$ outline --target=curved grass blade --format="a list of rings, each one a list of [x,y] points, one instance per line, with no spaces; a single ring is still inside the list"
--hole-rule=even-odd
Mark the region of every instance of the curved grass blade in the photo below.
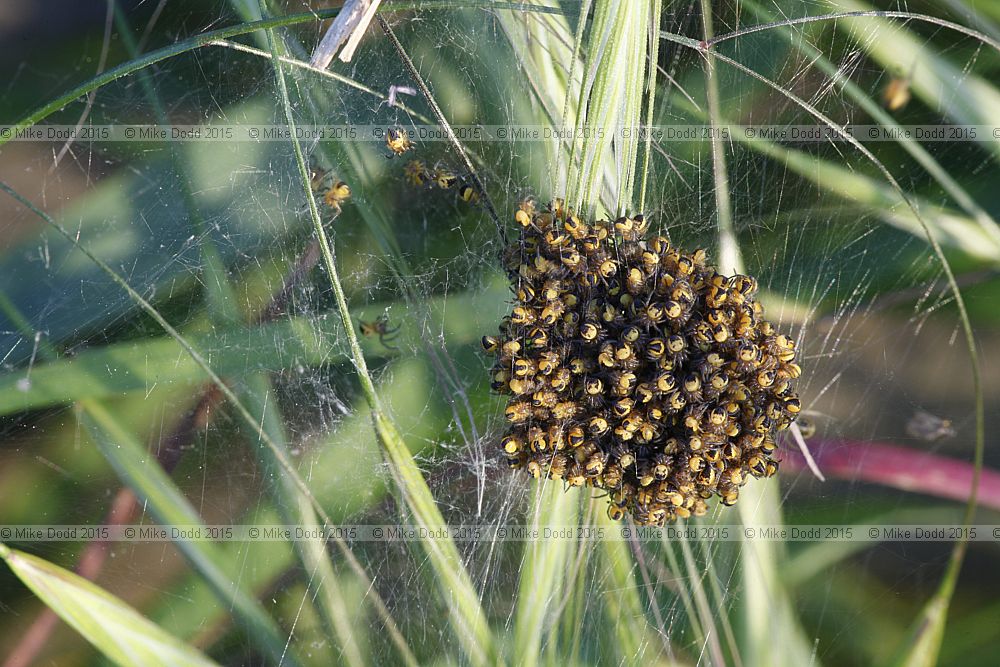
[[[928,239],[918,217],[894,189],[863,173],[756,136],[748,137],[745,126],[725,122],[721,118],[715,126],[727,129],[732,139],[780,162],[790,170],[821,188],[860,206],[861,212],[867,212],[878,217],[888,224],[924,240]],[[992,219],[985,220],[978,216],[974,219],[914,196],[909,196],[924,221],[941,244],[957,248],[972,257],[1000,264],[1000,240],[994,238]],[[697,116],[702,116],[693,106],[684,105],[687,111]]]
[[[11,549],[0,542],[0,556],[21,581],[61,618],[108,658],[123,666],[165,664],[187,667],[209,667],[216,664],[196,649],[182,642],[147,619],[121,600],[86,579],[35,556]]]
[[[748,655],[754,664],[791,665],[805,664],[809,657],[808,644],[802,628],[797,622],[788,596],[778,572],[780,553],[772,543],[748,540],[741,534],[741,582],[744,619],[742,652]],[[723,273],[741,273],[745,270],[734,227],[724,147],[718,128],[722,125],[714,52],[708,51],[706,55],[706,87],[711,135],[712,157],[719,239],[719,264]],[[759,482],[745,487],[739,508],[741,522],[753,525],[764,516],[775,526],[782,522],[779,496],[772,487],[767,489]],[[700,574],[695,570],[689,547],[684,543],[684,555],[689,574],[694,580],[694,594],[704,626],[714,628],[707,638],[710,648],[721,658],[720,638],[709,610]],[[702,0],[701,6],[705,42],[713,38],[711,2]],[[714,561],[706,560],[707,577],[715,579]],[[774,649],[776,643],[784,646],[779,652]]]
[[[875,166],[893,189],[912,211],[942,267],[959,311],[959,319],[969,355],[975,396],[976,440],[974,459],[975,471],[969,500],[963,522],[966,526],[970,525],[974,515],[984,451],[985,427],[984,403],[981,371],[975,337],[962,293],[950,264],[931,228],[919,212],[916,205],[884,164],[840,126],[813,106],[782,86],[737,61],[717,53],[716,57],[741,72],[773,88],[830,128],[834,130]],[[945,574],[937,591],[913,626],[913,636],[919,650],[907,651],[899,664],[933,664],[937,659],[940,649],[947,609],[968,547],[968,539],[965,535],[953,548]],[[703,51],[709,47],[703,42],[695,47]],[[669,40],[674,37],[664,34]]]
[[[143,498],[154,515],[164,525],[199,525],[201,519],[163,470],[128,430],[98,402],[87,397],[77,402],[82,421],[87,425],[106,458],[138,497]],[[293,664],[297,663],[286,651],[286,643],[275,623],[254,600],[232,583],[240,578],[225,574],[226,561],[210,543],[182,541],[176,542],[178,548],[209,585],[213,593],[247,630],[249,635],[265,653],[270,653],[279,663],[283,655]],[[24,335],[31,335],[31,326],[6,296],[0,293],[0,309]],[[47,220],[51,220],[1,181],[0,187]],[[56,353],[49,342],[43,341],[39,347],[39,355],[43,358],[55,358]]]
[[[877,61],[890,71],[910,72],[910,88],[915,96],[921,99],[932,109],[938,109],[961,124],[997,126],[1000,122],[1000,91],[991,83],[965,69],[952,64],[927,47],[926,40],[915,35],[904,25],[878,17],[848,18],[833,23],[837,28],[851,33],[870,57]],[[871,6],[859,0],[827,0],[828,6],[858,12],[871,12]],[[992,133],[982,145],[983,149],[991,151],[995,158],[1000,157],[1000,142]],[[990,40],[985,34],[978,39]]]
[[[442,526],[445,522],[420,470],[393,422],[386,415],[377,394],[355,332],[328,238],[314,198],[307,166],[297,137],[283,69],[272,31],[267,30],[275,76],[299,171],[322,256],[364,395],[371,409],[375,432],[390,465],[390,469],[405,503],[420,526]],[[424,539],[422,544],[439,580],[450,611],[449,619],[469,660],[476,665],[494,664],[498,662],[491,633],[479,599],[455,545],[450,539]]]
[[[708,112],[712,130],[710,141],[719,244],[719,269],[723,274],[742,273],[744,268],[735,233],[731,200],[729,179],[724,146],[721,134],[717,131],[721,118],[719,102],[718,79],[713,52],[707,52],[705,60],[705,77]],[[701,11],[704,37],[707,42],[713,37],[712,10],[711,0],[701,0]]]
[[[311,540],[295,540],[294,547],[301,560],[313,598],[318,601],[320,615],[330,637],[338,640],[346,664],[356,667],[363,663],[360,651],[346,618],[348,614],[339,583],[320,530],[310,530]],[[194,237],[202,239],[199,246],[204,266],[207,305],[212,322],[218,326],[231,325],[241,319],[236,296],[229,282],[227,272],[211,236],[205,233],[205,222],[196,203],[187,175],[192,172],[174,143],[170,142],[170,157],[176,173],[177,185],[186,206]],[[318,521],[308,499],[304,497],[273,458],[270,448],[251,447],[269,473],[268,478],[277,480],[270,490],[277,498],[277,504],[282,510],[284,523],[316,528]],[[267,374],[255,374],[246,379],[240,398],[256,414],[261,415],[261,425],[276,443],[289,442],[282,419],[274,401],[266,400],[274,392]],[[165,127],[169,122],[160,97],[147,72],[143,70],[138,74],[146,97],[159,124]],[[123,13],[116,8],[116,17],[124,45],[133,58],[138,57],[137,46]]]
[[[352,611],[347,608],[340,579],[335,571],[321,530],[309,530],[310,534],[317,536],[306,540],[295,540],[294,547],[303,566],[310,597],[317,600],[320,617],[331,638],[335,638],[339,645],[341,658],[345,664],[355,666],[364,665],[362,652],[351,624]],[[287,525],[299,525],[315,529],[321,524],[310,502],[284,473],[268,448],[262,448],[251,444],[269,478],[278,476],[272,491],[283,523]],[[265,374],[255,374],[245,379],[245,387],[240,397],[254,414],[261,414],[261,426],[277,444],[289,442],[284,420],[273,396],[274,390],[270,377]],[[363,611],[355,609],[352,615],[362,615]]]
[[[23,383],[23,371],[17,369],[0,374],[0,416],[56,405],[72,403],[83,398],[102,398],[136,392],[145,393],[178,385],[195,386],[212,380],[172,337],[158,337],[86,349],[71,357],[45,356],[48,360],[33,366],[30,387]],[[217,329],[212,333],[192,333],[186,337],[190,344],[212,360],[212,368],[222,376],[275,372],[297,365],[318,367],[349,363],[351,358],[344,352],[337,328],[319,313],[319,317],[293,317],[250,327],[241,325]],[[441,323],[447,344],[461,346],[475,343],[479,332],[463,313],[498,311],[507,293],[506,288],[498,283],[479,293],[468,293],[428,299],[426,305],[432,319]],[[371,321],[393,304],[376,303],[350,311],[355,320]],[[370,355],[392,355],[375,339],[362,339],[360,343],[364,352]],[[404,325],[400,330],[398,341],[405,346],[418,342],[418,332]],[[0,292],[0,312],[8,313],[13,304]]]
[[[1000,238],[1000,226],[995,219],[974,200],[969,194],[916,139],[906,132],[899,131],[901,127],[894,117],[887,112],[856,83],[843,75],[840,69],[826,58],[822,51],[801,39],[796,39],[791,28],[784,28],[778,31],[790,46],[802,52],[808,60],[826,74],[843,92],[880,125],[895,130],[891,135],[897,143],[913,157],[941,186],[964,211],[981,225],[984,231],[996,241]],[[774,19],[760,4],[751,0],[746,0],[743,5],[764,19]]]
[[[609,662],[613,660],[616,664],[653,664],[662,649],[660,642],[650,628],[648,617],[643,608],[638,586],[633,575],[635,563],[626,541],[617,539],[600,539],[601,554],[608,579],[602,585],[602,599],[608,627],[613,628],[616,652],[604,658]],[[606,511],[602,508],[595,512],[596,516],[595,524],[608,532],[622,530],[621,525],[610,519]]]
[[[638,125],[645,71],[649,7],[646,2],[621,4],[608,0],[595,3],[586,60],[588,66],[580,92],[573,149],[580,159],[570,164],[566,195],[576,210],[592,212],[600,197],[606,160],[613,157],[617,170],[617,191],[615,195],[615,209],[622,211],[630,206],[635,171],[638,143],[634,138]],[[626,140],[624,129],[631,129]],[[591,130],[584,135],[584,128]],[[575,140],[582,135],[582,141]]]
[[[0,182],[0,189],[18,201],[66,239],[122,289],[167,333],[176,341],[226,398],[242,419],[259,436],[261,444],[272,450],[274,458],[303,495],[307,497],[326,528],[332,527],[333,523],[324,509],[317,501],[280,446],[274,442],[227,384],[223,381],[206,360],[161,314],[118,273],[88,249],[64,227],[5,183]],[[416,664],[411,652],[400,634],[387,608],[376,591],[371,590],[370,595],[380,615],[386,623],[386,630],[408,664]],[[335,535],[334,542],[349,565],[362,581],[371,586],[367,573],[341,538]]]
[[[101,74],[81,83],[49,102],[33,110],[9,126],[9,131],[0,136],[0,148],[21,131],[41,121],[74,101],[107,84],[169,58],[212,44],[217,41],[248,34],[262,30],[292,26],[336,17],[340,9],[332,9],[321,9],[257,21],[243,23],[207,32],[148,53],[140,57],[106,70]],[[430,9],[437,5],[448,8],[463,6],[479,7],[482,3],[440,2],[408,2],[382,3],[379,12],[398,11],[418,8]],[[546,13],[561,13],[556,9],[509,3],[495,3],[496,7]]]
[[[497,11],[500,25],[541,112],[541,119],[532,114],[534,105],[513,108],[514,113],[530,114],[530,123],[546,122],[550,128],[575,126],[577,116],[576,99],[572,92],[582,85],[580,71],[582,64],[579,56],[592,0],[582,0],[575,37],[565,16],[554,13],[527,14],[520,6],[513,11]],[[550,198],[565,196],[567,184],[567,157],[573,163],[572,150],[573,140],[562,139],[563,133],[557,132],[553,140],[545,144],[548,151],[547,164],[555,165],[548,173],[548,191],[543,193],[540,185],[538,194]],[[552,0],[535,0],[523,6],[533,10],[548,9],[544,4]]]
[[[648,69],[647,84],[648,89],[646,123],[646,137],[638,210],[644,212],[646,199],[651,154],[652,150],[652,128],[655,107],[657,75],[660,69],[657,67],[660,41],[656,36],[661,22],[662,0],[653,0],[651,20],[649,27],[651,33],[649,38],[650,60],[651,65]]]

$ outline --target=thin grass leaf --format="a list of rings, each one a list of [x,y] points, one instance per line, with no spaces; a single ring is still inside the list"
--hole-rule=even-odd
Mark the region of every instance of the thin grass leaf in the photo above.
[[[644,160],[641,172],[642,176],[638,209],[640,211],[646,210],[645,206],[652,149],[652,128],[655,106],[657,77],[659,70],[658,66],[659,40],[657,35],[661,21],[662,5],[662,0],[653,0],[652,13],[650,23],[648,27],[650,34],[648,38],[650,51],[647,81],[647,97],[646,132]]]
[[[286,122],[289,128],[301,182],[307,197],[310,215],[320,244],[321,253],[363,392],[371,410],[376,435],[390,465],[390,469],[405,503],[419,526],[428,527],[445,525],[443,517],[414,459],[393,422],[385,414],[371,378],[364,355],[358,342],[328,238],[311,188],[309,172],[297,136],[282,65],[272,31],[267,30],[273,66]],[[453,540],[425,538],[421,543],[437,576],[450,611],[449,620],[469,660],[475,664],[496,664],[498,660],[493,645],[493,639],[478,597]]]
[[[187,354],[182,345],[171,336],[116,343],[87,349],[71,357],[54,357],[33,367],[30,384],[24,382],[24,371],[17,369],[0,374],[0,416],[53,405],[68,404],[84,398],[100,398],[181,386],[196,386],[212,380],[209,374]],[[241,325],[208,333],[192,333],[186,336],[191,345],[205,354],[219,375],[238,376],[260,372],[278,372],[293,366],[324,366],[349,363],[338,328],[321,315],[317,317],[296,317],[249,327]],[[464,314],[497,312],[506,297],[507,289],[498,282],[481,292],[460,294],[426,300],[428,315],[441,325],[447,344],[457,346],[474,344],[480,334],[475,322]],[[352,310],[350,315],[357,320],[371,321],[393,304],[377,303]],[[399,332],[398,342],[406,346],[418,344],[420,332],[404,323]],[[393,354],[374,339],[363,339],[360,343],[365,354],[381,356]],[[0,311],[5,312],[4,303],[13,305],[0,293]]]
[[[707,52],[705,60],[705,76],[707,103],[711,133],[710,141],[712,160],[712,171],[719,242],[718,267],[723,274],[743,273],[745,269],[735,233],[725,148],[719,128],[722,120],[719,102],[718,79],[713,52]],[[710,0],[701,0],[701,12],[704,38],[707,42],[714,36],[712,16],[712,5]]]
[[[910,90],[931,109],[939,110],[961,124],[997,126],[1000,122],[1000,91],[992,84],[964,68],[952,64],[934,49],[927,48],[926,41],[914,34],[902,23],[877,17],[846,18],[833,24],[851,33],[869,56],[880,63],[890,72],[910,72]],[[873,11],[871,6],[859,0],[827,0],[827,4],[834,9],[861,12]],[[991,134],[981,146],[1000,158],[1000,140]]]
[[[599,185],[603,176],[606,162],[612,160],[613,133],[621,117],[621,106],[619,102],[626,93],[624,86],[628,70],[628,61],[626,36],[632,23],[629,19],[636,5],[621,6],[609,0],[596,0],[594,7],[594,15],[590,31],[586,58],[587,68],[577,104],[578,112],[574,137],[573,161],[569,164],[570,178],[567,185],[567,197],[577,211],[593,212],[600,197]],[[620,176],[623,165],[619,164],[617,171]]]
[[[271,438],[230,388],[211,367],[204,357],[144,298],[119,274],[87,248],[64,227],[5,183],[0,182],[0,189],[18,201],[57,232],[122,289],[167,333],[180,345],[191,359],[195,361],[211,381],[226,398],[245,423],[259,435],[262,444],[272,450],[275,459],[304,496],[308,498],[316,513],[323,521],[325,528],[333,525],[326,512],[318,503],[281,448]],[[383,618],[390,637],[399,649],[407,664],[415,664],[412,654],[398,631],[395,623],[377,592],[373,590],[371,596],[379,613]],[[362,581],[369,582],[367,573],[340,537],[334,536],[334,542],[349,565]],[[314,211],[316,202],[310,198]],[[355,337],[354,344],[357,348],[357,341]]]
[[[875,166],[896,193],[912,211],[942,267],[959,312],[959,320],[969,356],[973,383],[976,421],[976,436],[974,458],[974,474],[963,524],[969,527],[974,516],[985,445],[985,420],[982,378],[975,336],[962,293],[950,264],[930,225],[920,214],[915,203],[884,164],[840,126],[813,106],[782,86],[733,59],[717,54],[718,58],[741,72],[765,84],[779,92],[839,135]],[[968,546],[968,534],[963,532],[963,537],[954,545],[946,572],[936,593],[914,625],[913,636],[918,642],[918,651],[910,652],[902,661],[929,659],[936,662],[947,614],[941,609],[949,604]]]
[[[992,237],[995,242],[1000,238],[1000,226],[995,219],[976,202],[966,191],[910,133],[904,132],[895,118],[855,82],[844,76],[842,70],[824,56],[822,51],[796,36],[792,29],[786,27],[777,31],[788,44],[805,55],[809,62],[817,67],[836,83],[838,88],[881,126],[895,130],[889,135],[919,163],[965,212],[981,225],[984,232]],[[746,0],[743,4],[756,15],[768,20],[777,18],[756,1]]]
[[[647,59],[650,37],[656,34],[650,25],[651,2],[634,3],[635,10],[629,15],[625,29],[625,44],[630,46],[625,64],[624,95],[621,105],[621,119],[615,128],[615,157],[618,164],[620,188],[617,194],[617,215],[623,215],[632,212],[640,139],[639,134],[643,94],[646,79]],[[650,60],[653,66],[648,69],[655,73],[655,60]],[[602,102],[608,104],[610,99]]]
[[[602,594],[607,625],[614,633],[615,658],[607,657],[619,664],[649,664],[661,651],[661,646],[655,632],[651,631],[633,573],[635,563],[626,541],[614,539],[604,539],[599,541],[603,567],[608,576]],[[611,520],[603,509],[596,511],[595,525],[607,532],[622,530],[620,524]]]
[[[682,533],[679,538],[681,550],[687,575],[684,586],[691,589],[691,596],[696,609],[700,628],[704,628],[702,644],[711,659],[712,664],[726,664],[721,642],[722,634],[719,629],[706,592],[704,582],[706,578],[710,579],[715,577],[713,560],[707,559],[704,570],[700,569],[696,563],[687,537]],[[719,615],[724,615],[725,610],[720,608]],[[733,583],[738,586],[738,581]]]
[[[741,542],[741,572],[743,611],[743,620],[740,645],[747,664],[796,667],[813,663],[812,647],[798,621],[797,614],[790,600],[781,571],[784,554],[779,545],[767,540],[746,539],[746,531]],[[741,488],[738,506],[741,522],[746,527],[757,531],[763,526],[781,525],[783,521],[780,511],[780,495],[776,484],[761,483],[756,480]]]
[[[727,125],[735,138],[761,153],[774,158],[796,173],[835,195],[870,208],[871,213],[890,225],[924,240],[927,236],[921,223],[921,219],[939,243],[959,249],[971,257],[995,263],[1000,262],[1000,241],[981,223],[953,210],[935,205],[912,195],[908,195],[920,217],[892,187],[862,173],[819,158],[813,155],[758,138],[747,139],[743,127],[736,125]]]
[[[533,540],[525,544],[516,604],[514,632],[515,665],[537,665],[541,658],[543,636],[559,625],[562,610],[560,606],[568,593],[568,575],[572,570],[572,559],[576,542],[570,539],[552,538]],[[579,495],[565,491],[557,480],[541,480],[536,486],[534,509],[530,527],[540,535],[545,528],[575,526],[578,522]]]
[[[12,549],[0,543],[0,556],[23,583],[65,622],[110,659],[122,666],[162,664],[185,666],[211,666],[216,664],[196,649],[182,642],[147,619],[121,600],[86,579],[35,556]]]
[[[200,518],[171,480],[130,431],[121,425],[116,417],[95,400],[86,397],[77,403],[81,420],[90,431],[105,457],[136,495],[144,500],[152,513],[164,525],[200,525]],[[275,623],[263,610],[257,601],[249,597],[235,584],[240,578],[226,574],[226,561],[211,543],[179,540],[174,543],[209,585],[213,593],[247,630],[249,637],[266,653],[270,653],[279,663],[283,656],[292,664],[298,664],[293,656],[287,653],[286,643]],[[0,309],[23,334],[30,336],[31,326],[4,294],[0,292]],[[4,184],[0,182],[0,188],[23,203],[48,222],[59,226]],[[53,359],[57,352],[47,340],[39,346],[40,358]]]
[[[84,401],[80,418],[105,457],[123,480],[143,502],[145,507],[162,526],[198,527],[203,525],[199,514],[133,434],[124,429],[104,406],[92,401]],[[219,599],[230,608],[251,637],[267,650],[275,662],[299,662],[287,653],[287,640],[274,621],[257,601],[248,596],[239,585],[240,577],[221,555],[216,545],[210,542],[190,541],[182,538],[173,541],[175,545],[212,588]]]
[[[363,664],[360,649],[354,639],[340,585],[320,530],[309,530],[308,534],[316,536],[308,540],[296,540],[294,546],[308,577],[307,583],[319,605],[320,615],[327,628],[328,636],[338,638],[345,664],[356,666]],[[194,237],[200,238],[199,250],[202,256],[206,302],[213,325],[222,327],[231,326],[240,320],[238,301],[227,276],[227,272],[211,236],[205,233],[205,222],[195,201],[187,176],[192,171],[174,142],[169,142],[170,155],[180,193],[187,210]],[[253,446],[263,465],[278,482],[270,488],[283,512],[283,523],[318,529],[317,517],[310,504],[273,458],[271,449]],[[263,428],[277,444],[288,442],[282,418],[273,400],[267,401],[274,390],[267,374],[254,374],[244,385],[240,398],[254,413],[260,415]],[[145,95],[160,126],[169,124],[162,102],[147,72],[143,70],[138,73]],[[136,43],[122,11],[115,11],[124,44],[133,58],[138,56]]]
[[[921,612],[914,621],[908,634],[900,643],[901,648],[899,654],[889,663],[896,667],[933,667],[938,664],[938,658],[941,648],[951,598],[953,594],[957,576],[951,576],[950,572],[941,583],[937,592],[925,605]]]
[[[779,554],[772,544],[748,539],[748,531],[741,534],[742,566],[740,570],[740,582],[732,582],[744,591],[742,597],[744,620],[742,649],[752,664],[791,665],[807,664],[809,653],[804,631],[797,622],[779,575]],[[745,270],[734,226],[724,145],[719,130],[723,125],[718,99],[718,87],[714,52],[706,54],[706,79],[709,119],[712,130],[712,158],[719,237],[719,262],[723,273],[741,273]],[[744,524],[768,517],[773,526],[782,523],[779,494],[773,489],[764,490],[759,482],[743,488],[739,515]],[[698,573],[693,570],[693,559],[685,542],[684,547],[685,562],[695,587],[694,596],[704,627],[711,629],[705,633],[709,646],[717,655],[716,661],[722,661],[720,636],[708,607],[707,599]],[[705,42],[713,38],[711,2],[703,0],[701,4]],[[713,560],[708,560],[706,577],[715,577]],[[774,650],[776,636],[785,647],[780,653]]]
[[[303,526],[313,538],[296,540],[293,545],[303,567],[310,598],[317,601],[319,614],[330,638],[335,638],[339,646],[341,659],[346,665],[359,666],[364,664],[361,648],[351,621],[352,616],[364,616],[364,609],[349,610],[343,594],[341,579],[334,570],[326,539],[321,538],[320,522],[309,500],[286,475],[268,449],[251,444],[252,450],[257,453],[262,466],[270,478],[277,478],[271,489],[284,524]],[[254,414],[260,414],[262,427],[277,444],[289,442],[284,420],[274,398],[274,389],[269,375],[256,373],[245,380],[245,388],[240,394],[240,398]]]
[[[701,618],[695,605],[691,590],[681,573],[682,569],[675,550],[675,542],[667,539],[664,534],[663,549],[666,559],[666,566],[674,579],[680,582],[677,587],[677,595],[680,599],[684,612],[684,618],[693,633],[696,646],[708,646],[708,636],[703,626]]]
[[[519,105],[514,107],[514,113],[530,114],[526,122],[548,124],[550,128],[574,126],[577,116],[576,99],[570,92],[580,87],[580,50],[592,0],[585,0],[581,5],[575,38],[565,16],[558,14],[531,13],[518,10],[498,10],[497,14],[500,24],[541,111],[541,118],[535,113],[532,105]],[[553,141],[545,143],[548,153],[547,163],[556,166],[548,171],[548,193],[538,193],[551,198],[565,191],[567,174],[565,161],[571,150],[572,141],[564,141],[561,133],[554,133]],[[530,5],[539,8],[554,4],[551,0],[536,0]],[[539,184],[544,180],[544,175],[538,174]]]

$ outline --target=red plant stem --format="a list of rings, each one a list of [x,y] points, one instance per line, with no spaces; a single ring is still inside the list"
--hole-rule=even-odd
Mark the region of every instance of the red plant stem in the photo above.
[[[968,501],[975,467],[970,463],[884,442],[873,442],[812,439],[807,443],[816,462],[825,475],[853,481],[865,481],[907,491],[958,501]],[[983,468],[978,495],[978,505],[1000,511],[1000,472]],[[792,471],[806,470],[806,463],[801,453],[787,447],[782,454],[782,469]]]

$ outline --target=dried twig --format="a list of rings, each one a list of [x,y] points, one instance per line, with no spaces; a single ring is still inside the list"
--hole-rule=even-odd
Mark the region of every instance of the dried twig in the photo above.
[[[381,0],[347,0],[315,50],[309,64],[315,68],[326,69],[329,65],[340,50],[339,59],[344,62],[350,62],[362,38],[379,7]],[[346,40],[346,45],[341,49]]]

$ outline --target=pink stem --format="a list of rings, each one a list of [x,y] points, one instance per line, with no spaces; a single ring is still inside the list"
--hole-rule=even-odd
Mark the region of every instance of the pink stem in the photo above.
[[[861,480],[895,488],[958,501],[968,501],[974,468],[970,463],[884,442],[872,442],[811,439],[808,444],[815,461],[825,475],[850,480]],[[1000,472],[983,468],[978,495],[979,505],[1000,511]],[[801,453],[791,447],[782,451],[782,469],[788,471],[807,470],[807,463]]]

